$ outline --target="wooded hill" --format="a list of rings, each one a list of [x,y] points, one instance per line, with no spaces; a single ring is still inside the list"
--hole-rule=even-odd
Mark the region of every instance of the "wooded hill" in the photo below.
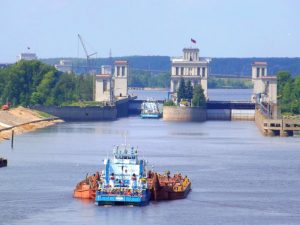
[[[266,61],[268,64],[268,74],[271,75],[277,74],[278,71],[290,71],[292,78],[300,73],[300,57],[294,58],[279,57],[275,58],[211,58],[212,60],[210,64],[210,74],[222,75],[251,76],[251,63],[255,61]],[[129,61],[130,68],[132,71],[137,70],[151,71],[151,74],[157,74],[163,72],[169,72],[171,67],[170,56],[123,56],[125,57],[101,58],[95,59],[91,59],[91,67],[95,69],[99,74],[101,65],[112,65],[115,60],[120,60],[120,59]],[[73,69],[75,73],[81,74],[86,72],[86,59],[80,59],[70,58],[73,63]],[[41,61],[51,65],[58,64],[61,58],[53,58],[49,59],[41,59]]]

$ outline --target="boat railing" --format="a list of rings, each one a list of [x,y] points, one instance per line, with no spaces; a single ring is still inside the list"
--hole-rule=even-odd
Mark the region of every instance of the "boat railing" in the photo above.
[[[99,192],[96,194],[101,195],[118,196],[122,195],[133,196],[141,196],[143,192],[146,189],[139,188],[135,189],[127,188],[99,188],[97,192]]]
[[[134,160],[137,159],[137,155],[133,154],[115,154],[115,158],[118,159],[130,159]]]
[[[138,159],[138,153],[137,148],[131,147],[127,145],[122,145],[120,146],[116,146],[113,151],[114,157],[117,159]]]

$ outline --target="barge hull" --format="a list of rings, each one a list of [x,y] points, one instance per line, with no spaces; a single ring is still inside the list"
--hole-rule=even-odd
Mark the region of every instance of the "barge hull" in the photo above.
[[[152,118],[157,118],[157,119],[161,117],[161,115],[159,114],[141,114],[141,116],[143,119]]]
[[[147,190],[147,192],[145,195],[141,196],[137,196],[119,195],[114,196],[108,195],[96,195],[95,202],[98,205],[132,205],[141,206],[146,205],[149,203],[150,199],[150,194]]]
[[[7,165],[7,159],[0,158],[0,167],[6,167]]]
[[[182,199],[186,198],[189,193],[191,190],[191,184],[189,184],[184,191],[176,192],[169,190],[166,188],[162,187],[161,189],[157,190],[152,190],[151,193],[151,200],[157,201],[168,200],[173,200]]]

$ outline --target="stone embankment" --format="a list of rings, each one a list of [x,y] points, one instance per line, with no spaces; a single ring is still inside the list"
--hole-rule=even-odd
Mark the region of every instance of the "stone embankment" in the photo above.
[[[257,126],[264,135],[271,136],[280,136],[284,137],[289,136],[293,136],[294,134],[298,134],[300,131],[300,120],[296,118],[298,117],[286,118],[286,117],[278,119],[270,119],[263,115],[263,114],[258,108],[255,113],[255,121]]]
[[[163,119],[169,121],[182,121],[201,122],[206,121],[206,110],[204,109],[199,108],[195,107],[188,107],[170,106],[164,106],[163,109]]]
[[[0,111],[0,141],[10,139],[12,131],[13,129],[15,134],[20,134],[53,125],[63,121],[57,118],[58,117],[45,116],[37,111],[29,109],[23,107],[14,108],[9,110],[4,111]]]

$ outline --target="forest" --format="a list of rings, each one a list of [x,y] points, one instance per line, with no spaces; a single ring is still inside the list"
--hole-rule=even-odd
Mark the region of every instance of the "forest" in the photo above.
[[[2,104],[9,102],[13,105],[21,105],[25,106],[38,105],[61,105],[65,103],[69,103],[79,101],[92,101],[92,88],[93,80],[92,76],[83,76],[59,72],[53,66],[47,65],[39,61],[20,61],[6,68],[0,70],[0,100]]]
[[[278,71],[290,71],[291,76],[293,77],[300,74],[300,58],[298,57],[293,58],[281,57],[276,57],[254,58],[256,57],[248,58],[222,58],[212,57],[209,66],[209,73],[216,76],[229,75],[244,76],[251,77],[251,64],[256,61],[262,61],[267,62],[268,66],[268,75],[274,75],[278,73]],[[98,73],[100,70],[101,65],[113,65],[114,60],[128,60],[130,70],[141,70],[151,72],[152,75],[164,72],[169,72],[171,67],[171,58],[168,56],[126,56],[122,57],[100,58],[95,58],[91,59],[90,66]],[[86,59],[66,58],[67,59],[71,59],[74,73],[78,74],[85,73],[87,64]],[[53,65],[59,63],[60,58],[50,58],[48,59],[41,59],[41,61],[47,64]],[[179,50],[179,57],[181,53]]]
[[[300,75],[293,77],[291,76],[290,72],[286,71],[280,71],[282,72],[278,72],[277,77],[278,84],[277,89],[278,99],[278,103],[282,113],[285,114],[300,114]]]

